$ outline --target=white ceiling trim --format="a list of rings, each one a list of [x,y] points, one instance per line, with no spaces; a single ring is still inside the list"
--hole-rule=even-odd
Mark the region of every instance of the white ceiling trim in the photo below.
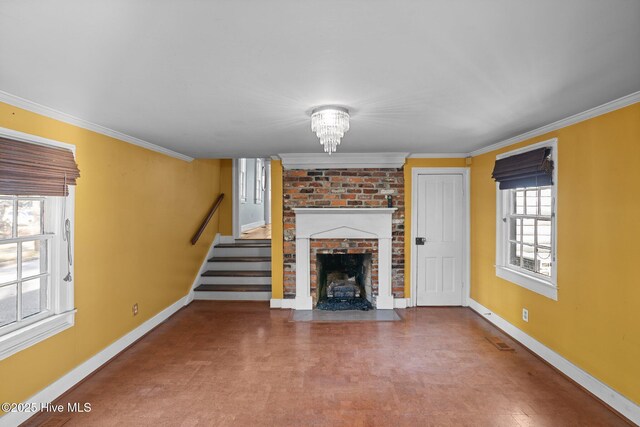
[[[277,155],[282,161],[282,165],[284,169],[340,169],[363,168],[402,168],[409,153],[335,153],[331,155],[320,153],[285,153]]]
[[[557,121],[552,123],[516,136],[471,152],[470,155],[474,157],[486,153],[532,138],[599,116],[636,103],[640,102],[640,91],[628,95],[593,108]]]
[[[330,168],[338,163],[342,168],[389,167],[401,167],[406,158],[458,158],[473,157],[521,142],[610,112],[640,102],[640,91],[628,95],[593,108],[505,140],[498,142],[468,153],[338,153],[331,156],[320,153],[316,154],[294,153],[282,154],[278,156],[272,156],[273,159],[283,159],[283,168],[294,169]],[[54,109],[5,92],[0,90],[0,101],[26,110],[89,130],[184,161],[191,162],[194,158],[140,139],[85,120]],[[399,156],[403,156],[401,166],[395,166],[399,161]],[[346,158],[350,156],[351,162]]]
[[[419,158],[417,159],[424,158],[465,158],[471,155],[468,153],[413,153],[408,156],[408,158]]]
[[[0,101],[53,119],[73,125],[98,133],[141,147],[172,157],[189,162],[195,159],[188,156],[117,131],[105,127],[48,107],[2,91],[0,91]]]

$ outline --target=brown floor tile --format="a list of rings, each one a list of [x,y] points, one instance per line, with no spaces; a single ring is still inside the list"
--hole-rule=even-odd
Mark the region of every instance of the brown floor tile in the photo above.
[[[69,414],[65,426],[432,426],[614,426],[627,424],[604,406],[466,308],[416,308],[403,311],[404,322],[325,324],[288,322],[288,310],[270,310],[265,303],[197,301],[178,313],[60,400],[60,402],[91,402],[91,413]],[[514,348],[515,352],[501,352],[485,339],[485,335],[497,335]],[[43,413],[27,424],[34,425],[58,421]]]

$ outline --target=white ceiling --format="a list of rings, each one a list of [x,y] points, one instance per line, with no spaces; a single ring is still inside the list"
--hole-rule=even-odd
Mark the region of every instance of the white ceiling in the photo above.
[[[338,151],[342,152],[468,152],[640,90],[640,0],[440,0],[436,1],[382,0],[235,0],[213,1],[183,0],[58,0],[0,0],[0,90],[193,157],[264,156],[285,152],[321,152],[318,140],[310,130],[309,111],[315,106],[328,103],[348,106],[352,112],[351,127]]]

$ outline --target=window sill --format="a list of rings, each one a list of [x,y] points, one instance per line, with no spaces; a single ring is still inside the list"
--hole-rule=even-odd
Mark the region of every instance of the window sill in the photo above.
[[[14,354],[40,342],[58,333],[73,326],[76,309],[62,313],[53,315],[46,318],[0,337],[0,361]]]
[[[496,275],[501,278],[515,284],[556,301],[558,300],[557,287],[550,282],[501,266],[496,266]]]

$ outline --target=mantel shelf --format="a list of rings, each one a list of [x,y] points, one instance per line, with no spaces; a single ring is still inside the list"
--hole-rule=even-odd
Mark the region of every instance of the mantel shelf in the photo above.
[[[284,169],[304,169],[308,170],[319,169],[357,169],[380,168],[388,168],[395,169],[403,167],[409,153],[401,152],[393,152],[389,153],[335,153],[330,156],[325,153],[284,153],[274,157],[281,160]]]
[[[337,214],[335,213],[344,214],[376,214],[391,213],[395,212],[398,208],[293,208],[293,211],[297,214]]]

